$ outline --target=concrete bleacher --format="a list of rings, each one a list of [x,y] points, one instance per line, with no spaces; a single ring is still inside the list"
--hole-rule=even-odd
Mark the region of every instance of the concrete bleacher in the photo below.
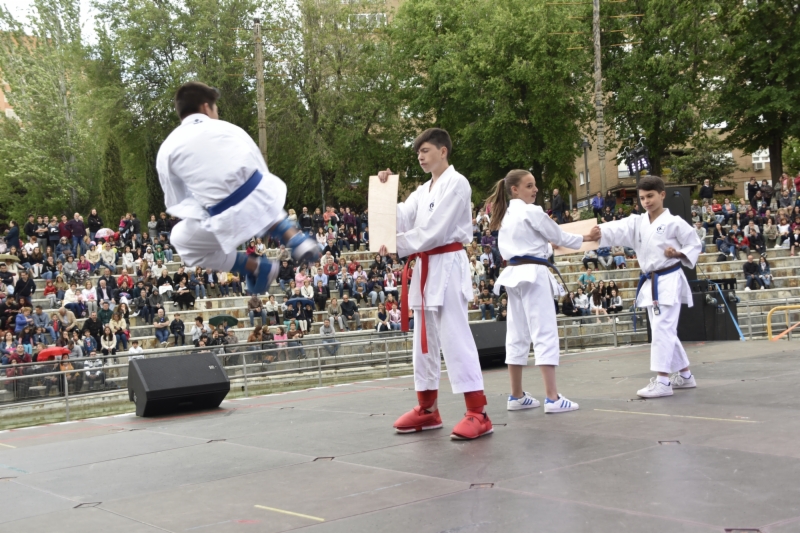
[[[797,275],[800,264],[796,258],[790,257],[787,249],[770,249],[767,253],[775,280],[769,290],[745,291],[745,278],[742,270],[743,260],[718,262],[718,255],[709,235],[707,239],[707,252],[700,256],[698,276],[714,278],[735,278],[737,282],[737,294],[743,303],[752,304],[751,312],[766,312],[755,302],[791,298],[800,298],[800,281]],[[247,296],[227,296],[229,297],[197,299],[194,309],[182,311],[188,332],[195,316],[202,316],[205,322],[215,315],[228,314],[239,319],[240,323],[234,330],[238,339],[245,342],[253,329],[249,324]],[[629,307],[634,297],[640,271],[637,259],[627,259],[627,268],[606,270],[601,267],[595,270],[597,281],[614,280],[624,301],[625,309]],[[578,287],[577,278],[583,273],[582,254],[573,254],[559,257],[557,264],[571,291]],[[158,349],[152,326],[147,325],[141,317],[130,317],[131,340],[139,340],[141,346],[147,350]],[[374,328],[378,308],[362,303],[359,307],[363,329]],[[343,252],[342,256],[349,262],[353,257],[366,267],[373,261],[374,254],[363,250],[356,252]],[[304,338],[310,341],[316,337],[326,315],[325,311],[315,311],[315,320]],[[283,301],[284,294],[277,283],[269,289],[279,302]],[[178,270],[180,257],[176,255],[174,261],[163,265],[172,273]],[[165,309],[170,316],[177,311],[177,306],[171,301],[165,303]],[[480,311],[472,308],[468,313],[471,321],[480,320]],[[41,305],[46,309],[50,304],[45,298],[34,299],[34,305]],[[629,320],[621,320],[617,327],[624,329],[632,325]],[[339,296],[332,279],[330,285],[332,296]],[[92,276],[91,280],[95,285],[99,276]],[[37,280],[37,286],[44,286],[44,280]],[[260,324],[260,318],[256,317],[255,324]],[[174,343],[171,336],[168,344]],[[117,266],[118,274],[122,267]],[[354,329],[355,323],[349,324]]]

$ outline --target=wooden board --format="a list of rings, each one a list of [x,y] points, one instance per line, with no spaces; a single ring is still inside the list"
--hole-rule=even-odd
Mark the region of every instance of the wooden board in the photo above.
[[[369,181],[368,207],[369,219],[369,242],[370,252],[377,253],[382,245],[386,246],[388,253],[396,253],[397,218],[397,204],[399,181],[399,175],[390,175],[386,182],[382,183],[377,176],[370,176]]]
[[[565,232],[580,235],[584,235],[589,233],[593,227],[597,225],[596,219],[589,219],[560,225],[559,227]],[[599,246],[599,242],[583,242],[581,247],[576,250],[563,247],[554,248],[554,255],[559,256],[592,250],[596,250]]]

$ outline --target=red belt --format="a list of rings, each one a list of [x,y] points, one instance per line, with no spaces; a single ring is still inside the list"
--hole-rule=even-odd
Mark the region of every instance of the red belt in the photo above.
[[[427,354],[427,334],[424,310],[425,309],[424,298],[425,289],[428,272],[428,256],[437,255],[454,252],[464,251],[464,246],[460,243],[456,242],[450,244],[444,245],[425,252],[420,252],[409,256],[403,270],[402,281],[403,292],[401,298],[401,323],[402,331],[409,332],[408,299],[408,295],[410,288],[408,284],[409,276],[409,265],[413,259],[419,259],[421,263],[420,284],[422,313],[419,322],[421,330],[421,345],[423,354]]]

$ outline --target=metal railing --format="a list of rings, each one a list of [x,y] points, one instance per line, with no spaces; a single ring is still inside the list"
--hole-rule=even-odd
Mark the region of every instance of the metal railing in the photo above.
[[[212,351],[219,357],[231,380],[232,387],[239,386],[245,396],[249,396],[253,387],[258,388],[276,377],[316,373],[316,385],[323,386],[327,374],[333,374],[338,371],[362,367],[374,375],[377,367],[385,368],[385,377],[390,377],[393,371],[410,371],[412,339],[411,333],[371,331],[347,336],[346,340],[340,340],[336,337],[319,337],[302,341],[268,341],[205,347],[188,346],[184,349],[146,353],[146,357],[163,357],[205,351]],[[70,420],[70,402],[83,397],[126,391],[117,385],[110,389],[108,384],[128,380],[126,375],[110,377],[111,372],[123,373],[120,369],[128,370],[128,363],[113,363],[114,359],[128,358],[127,352],[115,355],[96,356],[104,362],[102,367],[89,369],[102,371],[105,377],[102,390],[70,391],[70,386],[83,381],[72,375],[85,373],[86,369],[41,371],[43,366],[55,366],[59,361],[28,363],[0,368],[0,389],[13,390],[15,399],[0,404],[0,416],[4,407],[23,404],[64,403],[65,420]],[[647,312],[639,309],[635,315],[631,312],[596,316],[558,317],[557,322],[562,352],[580,351],[589,347],[616,347],[623,345],[643,344],[647,342]],[[756,323],[769,314],[765,311],[753,312],[753,308],[781,304],[800,303],[800,298],[776,299],[738,302],[740,324],[750,339],[768,335],[766,323]],[[17,392],[31,388],[17,384],[47,382],[49,388],[58,387],[59,396],[41,398],[17,397]],[[27,374],[6,376],[4,371],[10,368],[25,371],[30,368]],[[352,347],[356,353],[340,354],[339,350]],[[91,358],[69,359],[73,365]],[[785,319],[788,325],[791,319],[787,312]],[[636,319],[635,331],[631,324]],[[364,377],[353,377],[354,382]],[[791,331],[786,338],[792,340]],[[303,386],[309,386],[306,378]],[[795,311],[800,313],[800,304]]]

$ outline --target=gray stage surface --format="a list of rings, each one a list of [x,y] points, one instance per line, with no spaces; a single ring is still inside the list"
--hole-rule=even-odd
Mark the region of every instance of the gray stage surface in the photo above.
[[[647,346],[564,356],[558,376],[562,392],[582,405],[578,412],[546,416],[541,409],[510,413],[505,410],[507,380],[504,367],[485,371],[490,414],[495,424],[495,434],[470,443],[450,441],[449,430],[463,414],[463,398],[446,393],[439,401],[446,429],[399,436],[390,429],[394,418],[415,404],[412,379],[399,378],[225,402],[218,411],[154,419],[119,416],[0,433],[0,532],[276,532],[300,529],[323,532],[659,532],[698,532],[749,529],[779,533],[800,532],[800,359],[790,343],[731,342],[687,346],[700,388],[675,392],[673,398],[635,401],[635,391],[649,380]],[[542,399],[539,373],[533,366],[526,372],[526,389]]]

